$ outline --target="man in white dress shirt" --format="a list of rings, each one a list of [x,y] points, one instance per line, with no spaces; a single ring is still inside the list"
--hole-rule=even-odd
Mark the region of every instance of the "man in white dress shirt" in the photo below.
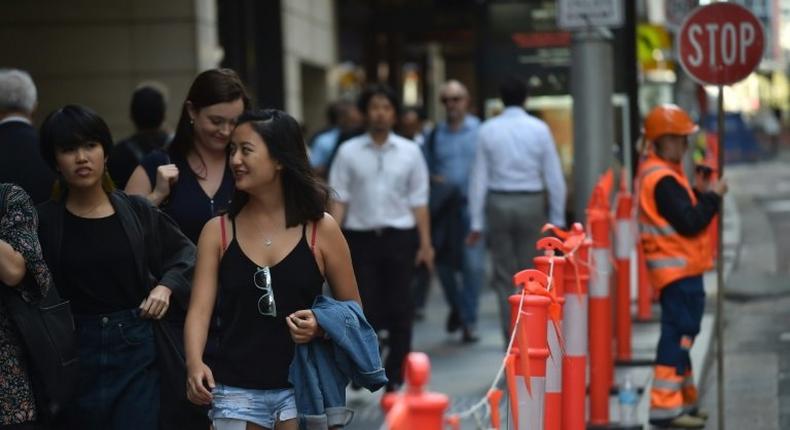
[[[434,252],[431,243],[428,207],[429,178],[427,167],[419,147],[412,141],[393,134],[392,129],[398,117],[399,104],[394,92],[385,86],[373,86],[360,95],[359,106],[367,121],[367,133],[349,140],[340,146],[329,174],[329,185],[336,193],[331,212],[343,228],[351,250],[356,277],[367,318],[375,330],[388,330],[390,351],[385,361],[385,368],[389,381],[386,390],[393,391],[402,383],[402,364],[411,347],[413,306],[410,291],[415,265],[424,264],[432,271]]]
[[[509,337],[510,309],[507,298],[515,292],[512,280],[513,275],[521,270],[532,267],[532,259],[537,253],[535,246],[543,225],[548,221],[559,226],[565,226],[566,187],[557,150],[549,128],[543,121],[527,113],[524,108],[527,95],[527,86],[520,78],[510,77],[501,84],[499,93],[506,108],[500,115],[486,121],[479,130],[475,157],[470,178],[469,201],[471,216],[471,231],[467,239],[469,243],[476,243],[485,229],[493,267],[492,285],[498,296],[502,329],[506,342]]]

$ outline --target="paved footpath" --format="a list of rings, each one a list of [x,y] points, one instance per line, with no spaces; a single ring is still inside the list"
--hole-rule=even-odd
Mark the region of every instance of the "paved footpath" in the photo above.
[[[742,239],[737,263],[725,288],[725,320],[724,362],[725,424],[727,429],[771,430],[790,429],[790,311],[790,202],[790,152],[783,152],[776,160],[728,168],[725,174],[729,179],[733,196],[737,200],[742,223]],[[702,402],[709,411],[716,412],[716,383],[715,350],[711,350]],[[708,428],[718,428],[715,412],[708,424]]]

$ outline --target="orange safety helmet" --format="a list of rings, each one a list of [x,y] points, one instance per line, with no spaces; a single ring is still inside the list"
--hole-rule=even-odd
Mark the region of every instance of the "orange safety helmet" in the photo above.
[[[674,104],[661,104],[654,108],[647,116],[644,123],[644,137],[648,140],[653,141],[660,136],[669,134],[676,135],[689,135],[698,131],[699,127],[695,124],[686,111]]]

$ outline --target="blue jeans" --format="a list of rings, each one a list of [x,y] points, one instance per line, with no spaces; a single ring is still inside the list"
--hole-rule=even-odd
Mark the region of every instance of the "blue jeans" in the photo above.
[[[676,367],[678,375],[683,375],[690,366],[690,342],[684,345],[683,336],[692,340],[699,333],[705,304],[705,295],[702,275],[679,279],[665,287],[660,291],[661,317],[661,333],[657,349],[656,364]]]
[[[464,224],[463,236],[461,240],[463,248],[462,255],[461,270],[447,264],[437,264],[437,273],[447,302],[458,310],[460,319],[463,325],[469,327],[475,327],[477,320],[480,289],[484,281],[485,271],[485,240],[481,238],[474,246],[467,245],[465,241],[470,229],[470,220],[467,208],[464,208],[463,220]]]
[[[73,404],[68,407],[66,413],[70,428],[89,429],[154,429],[158,428],[159,408],[159,372],[156,365],[156,351],[152,321],[140,319],[138,308],[103,315],[89,316],[75,316],[77,327],[80,367],[79,372],[80,378],[78,395]]]
[[[464,326],[474,327],[477,322],[477,306],[480,296],[480,287],[483,283],[483,278],[485,274],[485,242],[481,240],[472,246],[464,245],[463,258],[460,272],[450,265],[436,265],[436,271],[439,276],[444,292],[444,297],[458,309],[458,313]]]

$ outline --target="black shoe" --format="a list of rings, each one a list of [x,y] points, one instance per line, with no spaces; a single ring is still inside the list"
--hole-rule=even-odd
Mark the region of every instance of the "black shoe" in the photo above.
[[[476,330],[470,327],[464,326],[462,334],[462,342],[466,344],[475,343],[479,341],[479,337],[476,332]]]
[[[446,326],[446,331],[449,333],[453,333],[458,330],[462,326],[459,314],[454,307],[450,312],[447,319]]]

